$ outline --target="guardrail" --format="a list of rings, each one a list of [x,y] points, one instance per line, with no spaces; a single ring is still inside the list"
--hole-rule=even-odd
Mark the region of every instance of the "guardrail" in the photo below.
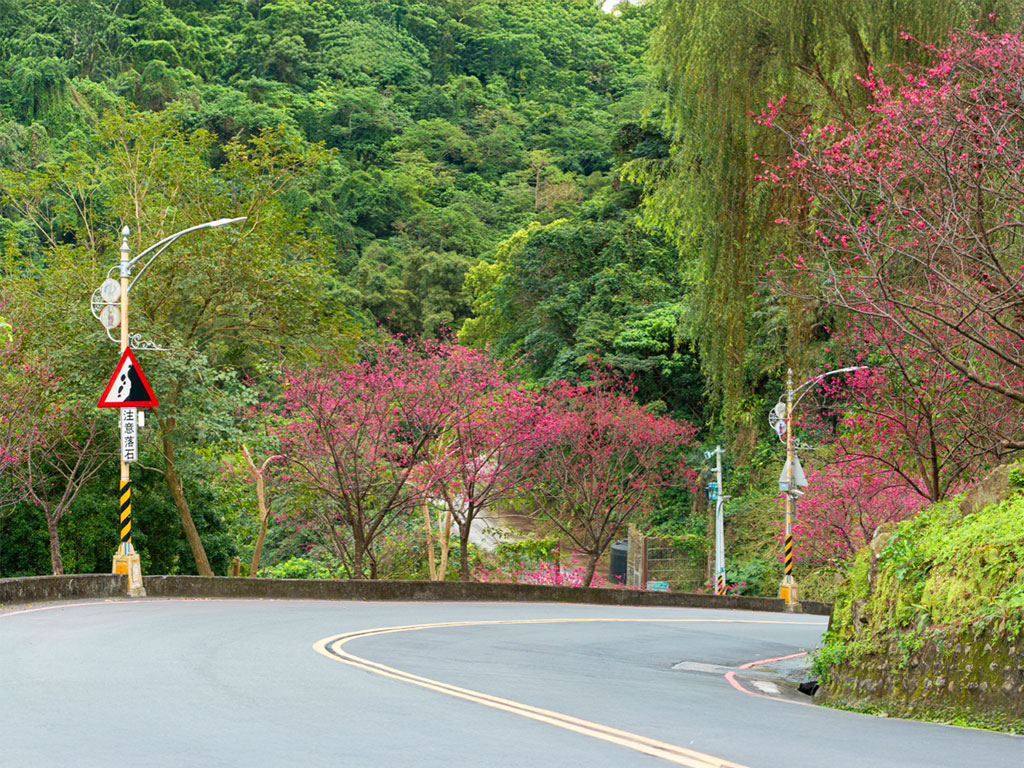
[[[647,591],[627,589],[587,588],[493,583],[367,580],[313,580],[152,575],[143,577],[147,597],[162,598],[319,599],[323,600],[549,602],[660,607],[683,607],[785,612],[785,601],[775,598]],[[87,574],[0,579],[0,605],[88,599],[123,598],[128,592],[125,575]],[[829,616],[831,605],[806,601],[799,605],[802,613]]]

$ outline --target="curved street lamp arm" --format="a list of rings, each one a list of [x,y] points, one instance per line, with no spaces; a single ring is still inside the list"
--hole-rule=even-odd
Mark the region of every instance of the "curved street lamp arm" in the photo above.
[[[142,259],[155,250],[155,252],[139,271],[126,289],[130,292],[131,289],[146,270],[165,249],[174,241],[183,235],[202,229],[220,227],[245,221],[248,217],[240,217],[232,219],[223,218],[190,227],[175,233],[159,241],[141,252],[126,264],[128,272]]]
[[[801,390],[804,390],[793,404],[794,408],[811,389],[818,383],[828,376],[841,373],[845,373],[869,368],[867,366],[852,366],[830,371],[821,374],[802,384],[793,391],[794,395]]]

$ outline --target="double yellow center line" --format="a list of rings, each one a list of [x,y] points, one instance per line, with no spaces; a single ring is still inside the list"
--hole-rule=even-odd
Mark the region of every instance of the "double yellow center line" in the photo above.
[[[665,619],[587,618],[570,619],[505,620],[431,623],[362,630],[325,638],[312,645],[316,651],[329,658],[376,674],[558,727],[620,746],[690,768],[746,768],[739,764],[700,752],[553,711],[471,690],[417,675],[364,659],[345,650],[343,646],[352,640],[402,632],[451,627],[536,624],[591,623],[730,623],[767,624],[798,624],[815,625],[819,622],[804,622],[769,620],[714,619]]]

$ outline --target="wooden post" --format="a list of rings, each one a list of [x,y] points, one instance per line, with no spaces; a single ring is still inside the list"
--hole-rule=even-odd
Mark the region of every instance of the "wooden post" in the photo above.
[[[649,577],[648,568],[648,539],[646,535],[641,534],[641,583],[640,587],[645,590],[647,589],[648,577]]]

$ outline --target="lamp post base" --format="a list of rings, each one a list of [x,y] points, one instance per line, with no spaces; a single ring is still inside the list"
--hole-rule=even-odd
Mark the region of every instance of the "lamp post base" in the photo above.
[[[796,582],[789,576],[787,581],[785,577],[780,585],[778,597],[786,602],[788,606],[798,603],[798,590]]]
[[[140,558],[130,541],[120,544],[113,558],[112,573],[117,574],[125,574],[128,578],[128,597],[145,597],[146,593],[142,579]]]

